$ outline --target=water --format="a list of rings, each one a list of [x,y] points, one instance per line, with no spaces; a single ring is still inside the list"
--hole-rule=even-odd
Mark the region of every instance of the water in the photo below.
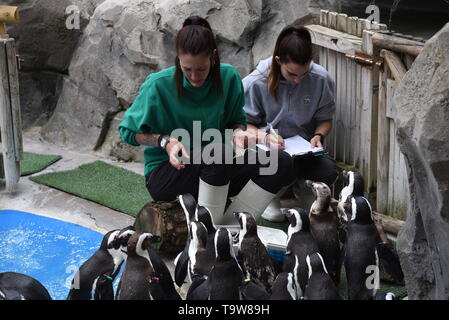
[[[7,210],[0,210],[0,272],[12,271],[26,274],[40,281],[47,289],[53,299],[62,300],[66,299],[70,286],[71,280],[82,263],[88,259],[99,247],[103,238],[102,234],[81,226],[54,219],[19,211]]]

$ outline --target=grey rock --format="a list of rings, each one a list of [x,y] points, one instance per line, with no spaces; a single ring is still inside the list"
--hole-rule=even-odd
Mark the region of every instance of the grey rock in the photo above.
[[[21,64],[22,69],[20,75],[21,100],[23,121],[22,125],[25,129],[35,125],[41,125],[48,121],[55,107],[59,95],[62,76],[66,73],[79,39],[90,18],[96,6],[104,0],[5,0],[1,3],[5,5],[17,6],[19,10],[20,23],[7,25],[7,33],[16,40],[17,52],[23,60]],[[80,29],[67,29],[66,24],[66,8],[72,5],[78,6],[80,15]]]
[[[449,299],[449,138],[449,22],[428,41],[410,69],[405,75],[394,95],[394,102],[397,109],[397,137],[400,148],[406,159],[410,191],[410,203],[406,224],[398,236],[397,249],[404,272],[406,285],[410,299]]]

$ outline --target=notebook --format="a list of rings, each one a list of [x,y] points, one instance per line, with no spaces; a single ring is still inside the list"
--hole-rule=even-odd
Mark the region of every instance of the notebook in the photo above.
[[[308,155],[313,155],[318,156],[326,153],[324,147],[319,147],[311,148],[310,142],[298,135],[292,137],[284,139],[285,147],[284,151],[288,153],[293,157],[300,157]],[[258,147],[268,152],[269,147],[265,145],[261,144],[257,144]]]

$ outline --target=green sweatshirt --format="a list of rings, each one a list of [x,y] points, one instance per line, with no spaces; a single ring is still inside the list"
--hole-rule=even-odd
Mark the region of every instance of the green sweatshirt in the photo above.
[[[123,140],[127,143],[136,146],[140,145],[135,138],[136,133],[153,133],[170,135],[173,130],[182,128],[188,131],[193,138],[193,121],[201,121],[201,134],[209,128],[218,129],[223,133],[225,129],[239,123],[246,127],[246,116],[243,108],[245,101],[243,86],[240,76],[236,69],[228,64],[220,64],[223,96],[216,92],[210,76],[201,87],[193,87],[185,77],[183,83],[184,92],[182,98],[178,100],[176,82],[174,77],[175,67],[171,67],[149,75],[141,87],[138,95],[131,106],[125,113],[123,121],[119,125],[118,129]],[[161,163],[169,159],[165,150],[159,147],[147,146],[144,151],[144,159],[145,163],[144,174],[146,175]]]

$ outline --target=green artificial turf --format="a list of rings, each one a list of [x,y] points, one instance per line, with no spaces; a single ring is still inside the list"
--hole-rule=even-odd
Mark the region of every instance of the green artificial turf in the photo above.
[[[21,172],[21,176],[26,176],[43,170],[49,166],[62,158],[61,156],[57,155],[49,155],[39,154],[28,152],[23,152],[23,158],[21,161],[20,166]]]
[[[96,161],[91,163],[85,164],[73,170],[51,173],[30,177],[30,180],[55,188],[98,203],[105,206],[131,215],[135,217],[145,203],[152,200],[148,192],[145,187],[143,176],[122,168],[111,165],[102,161]]]

